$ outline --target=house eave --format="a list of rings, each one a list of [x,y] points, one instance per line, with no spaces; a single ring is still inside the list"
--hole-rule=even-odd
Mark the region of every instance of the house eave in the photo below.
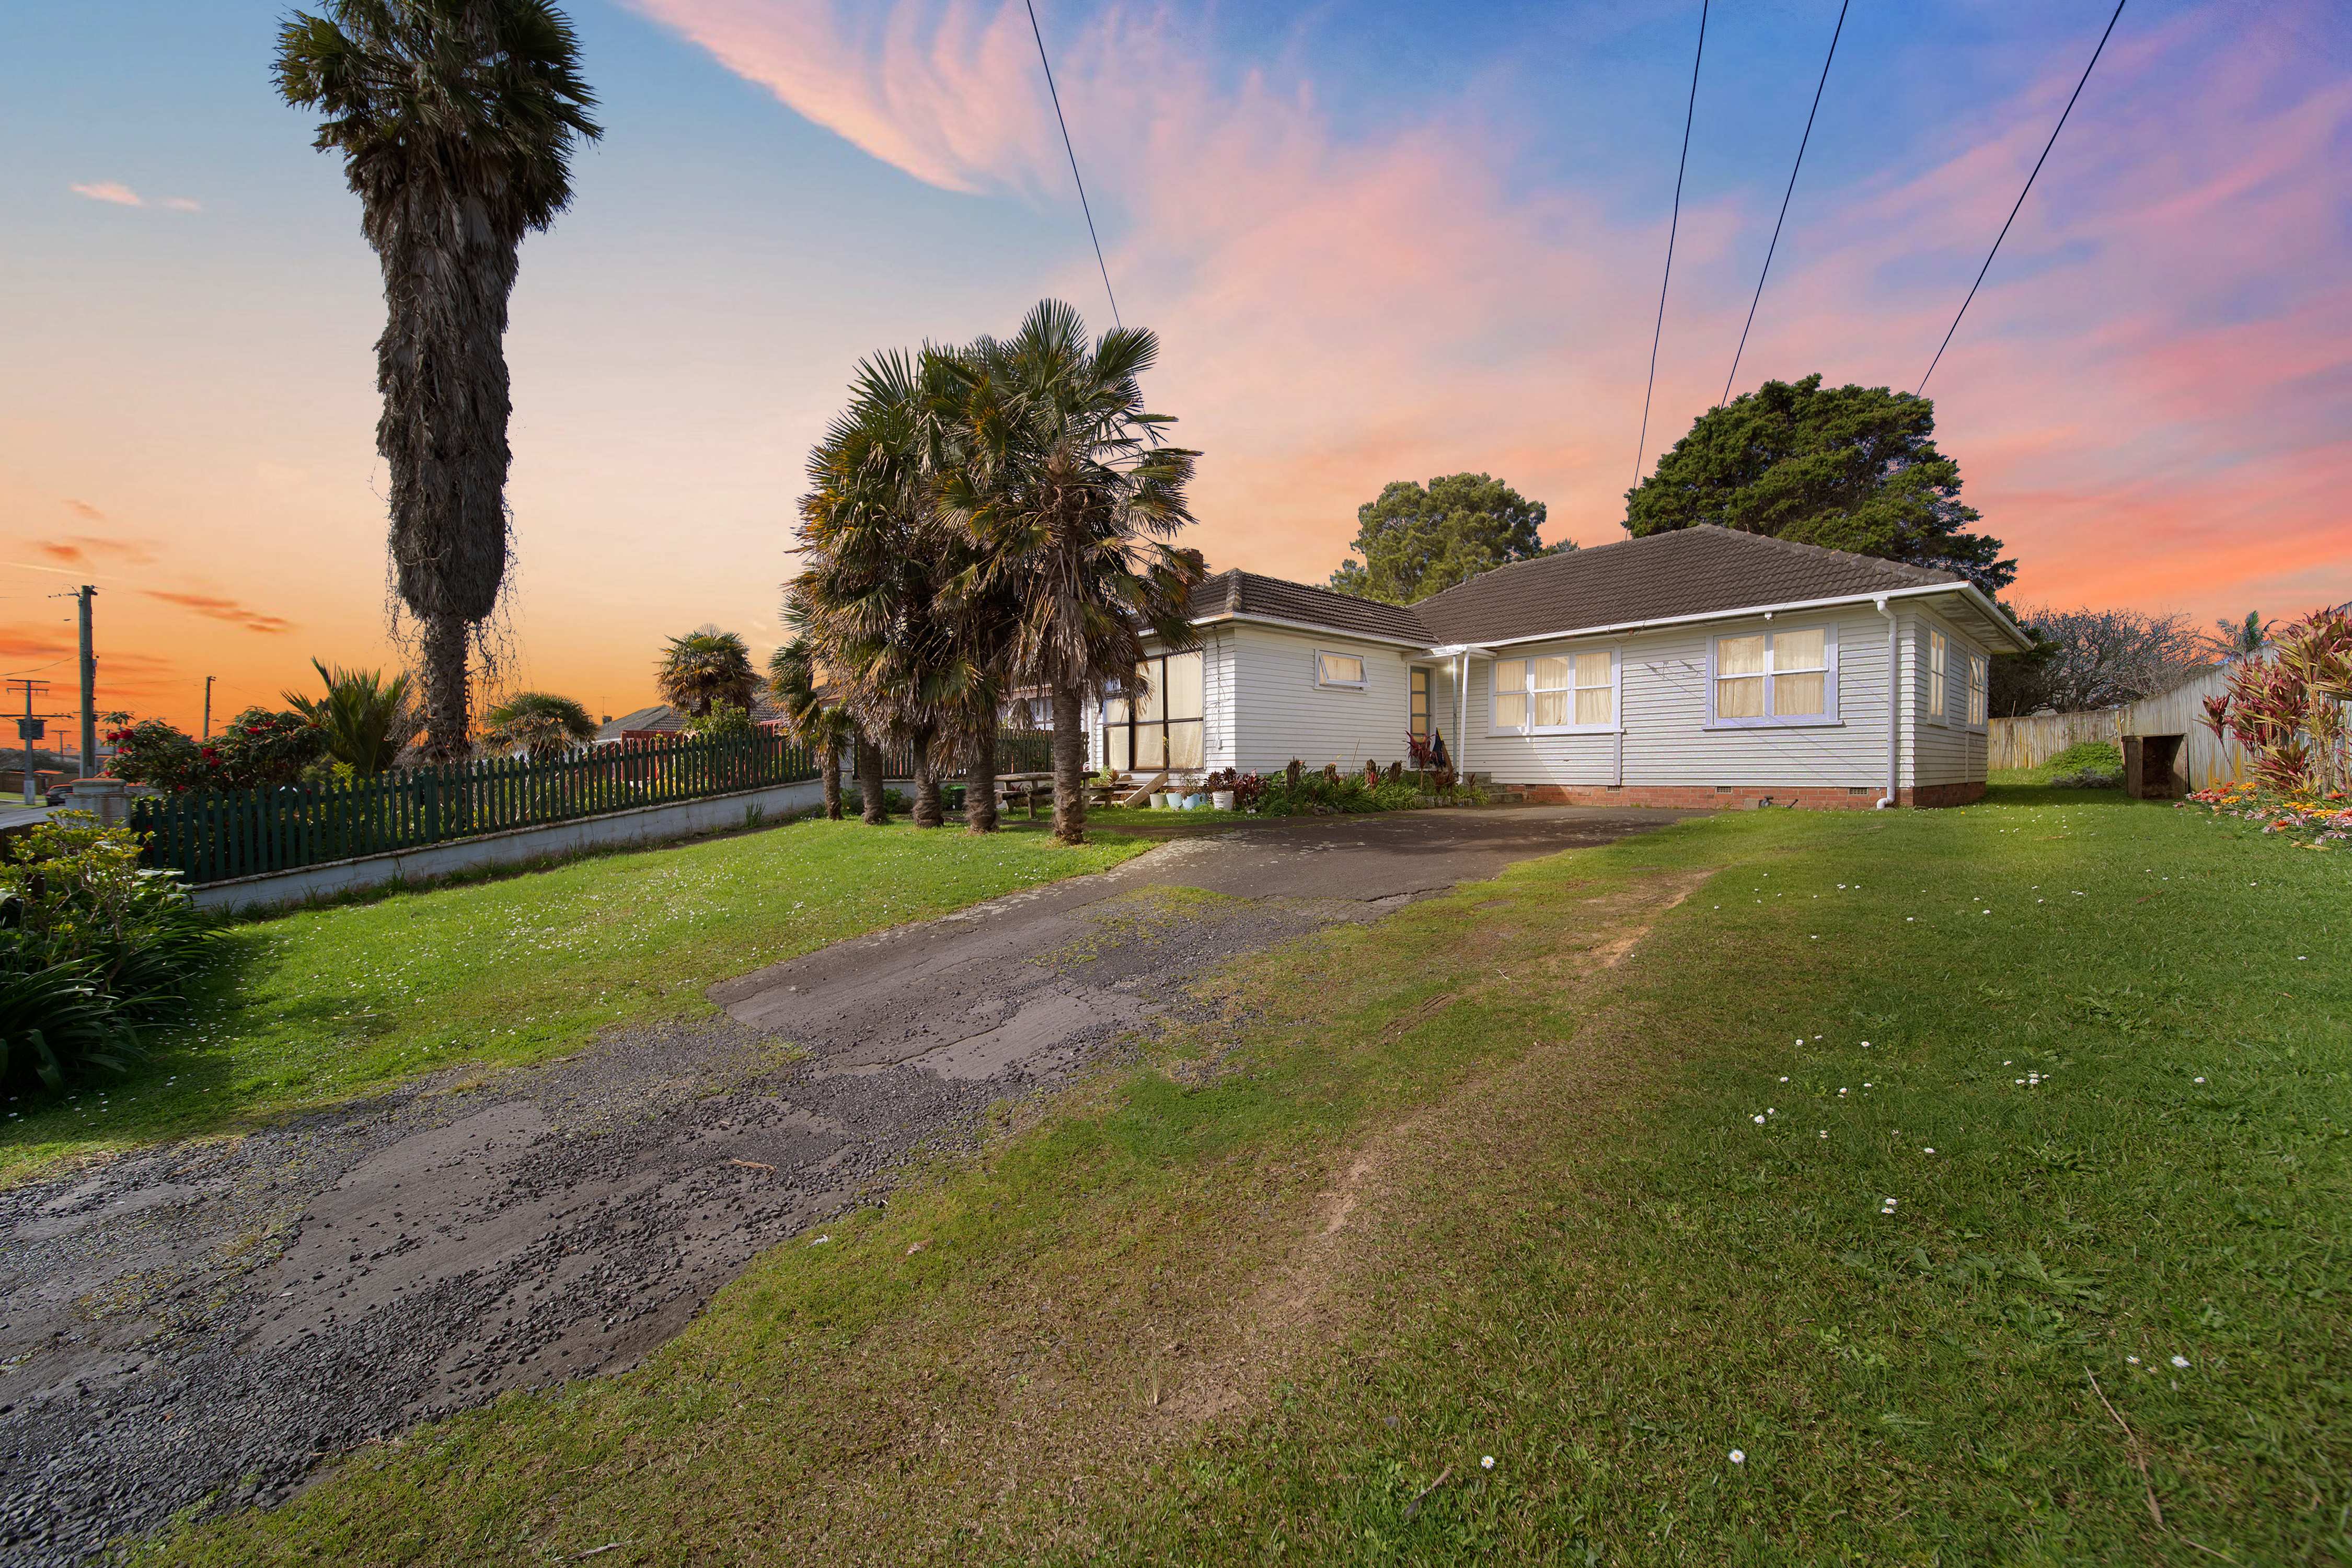
[[[1570,639],[1623,634],[1647,629],[1891,600],[1957,595],[1969,602],[2000,635],[2021,651],[2032,647],[2032,642],[1974,584],[1948,582],[1890,589],[1867,590],[1818,598],[1739,606],[1713,611],[1563,629],[1509,638],[1490,639],[1486,647],[1498,648]],[[1433,655],[1454,652],[1453,645],[1430,650]]]
[[[1388,635],[1353,630],[1322,624],[1272,616],[1250,612],[1226,612],[1194,618],[1189,623],[1196,627],[1230,624],[1255,624],[1408,648],[1423,649],[1427,646],[1422,639],[1395,637]]]

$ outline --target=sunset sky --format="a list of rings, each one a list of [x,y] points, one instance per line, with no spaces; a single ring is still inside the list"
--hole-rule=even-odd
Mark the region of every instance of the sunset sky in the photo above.
[[[1698,9],[1697,3],[1098,5],[1036,0],[1123,318],[1162,337],[1148,397],[1202,450],[1195,539],[1212,563],[1320,582],[1341,560],[1358,507],[1390,479],[1485,469],[1550,506],[1548,539],[1622,539],[1624,490],[1720,394],[1831,33],[1838,0],[1728,0],[1711,16],[1646,457],[1636,443]],[[1111,324],[1021,0],[580,0],[570,5],[607,136],[577,159],[574,207],[524,247],[511,329],[514,564],[506,679],[616,714],[648,701],[661,639],[709,621],[771,647],[803,462],[861,353],[1008,330],[1045,294]],[[102,701],[194,726],[205,674],[216,675],[215,716],[313,682],[308,662],[385,663],[384,471],[373,448],[381,282],[340,166],[270,85],[278,5],[233,0],[26,0],[0,8],[0,665],[53,681],[48,711],[72,704],[70,586],[97,584]],[[2273,616],[2352,597],[2352,10],[2328,0],[2134,0],[1933,383],[1940,442],[2021,570],[2016,601]],[[2110,0],[1856,0],[1735,391],[1773,376],[1916,387],[2108,17]]]

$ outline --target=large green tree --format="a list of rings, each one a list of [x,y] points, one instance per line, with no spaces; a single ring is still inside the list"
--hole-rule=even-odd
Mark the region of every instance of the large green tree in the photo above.
[[[1012,605],[1003,669],[1012,679],[1049,688],[1054,724],[1054,832],[1061,843],[1083,842],[1086,816],[1083,784],[1090,704],[1110,681],[1133,682],[1148,635],[1176,649],[1197,643],[1189,617],[1189,594],[1207,574],[1201,552],[1172,542],[1192,519],[1186,493],[1199,453],[1164,443],[1160,431],[1171,417],[1146,411],[1139,379],[1156,362],[1159,342],[1147,329],[1116,329],[1089,342],[1078,312],[1058,300],[1034,306],[1010,340],[984,339],[940,363],[959,378],[952,419],[945,421],[936,506],[942,519],[968,531],[982,558],[962,591],[987,591]]]
[[[1572,542],[1546,547],[1538,535],[1548,514],[1544,502],[1528,500],[1506,483],[1483,473],[1460,473],[1433,479],[1426,487],[1410,480],[1391,481],[1377,499],[1359,508],[1359,532],[1349,548],[1360,559],[1343,562],[1328,582],[1339,592],[1399,605],[1412,604],[1502,564],[1576,548]]]
[[[313,145],[342,153],[348,184],[362,201],[362,233],[380,256],[388,321],[376,345],[383,408],[376,441],[390,477],[390,551],[399,598],[421,626],[420,673],[427,752],[444,759],[469,750],[468,660],[474,631],[495,610],[508,565],[509,377],[502,347],[522,237],[547,228],[570,201],[569,156],[575,140],[602,134],[587,112],[595,100],[577,70],[577,41],[565,15],[542,0],[331,0],[320,15],[297,12],[280,26],[276,83],[289,103],[325,112]]]
[[[1881,388],[1824,387],[1817,373],[1794,383],[1772,381],[1699,416],[1691,430],[1628,495],[1627,529],[1637,537],[1706,523],[1958,573],[1991,595],[2015,580],[2016,563],[2000,557],[2001,541],[1970,531],[1980,513],[1958,500],[1961,480],[1958,465],[1935,447],[1933,400]]]

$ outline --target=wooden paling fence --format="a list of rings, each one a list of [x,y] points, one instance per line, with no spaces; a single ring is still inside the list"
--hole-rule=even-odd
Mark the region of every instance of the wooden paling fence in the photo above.
[[[1995,771],[2035,768],[2075,745],[2095,742],[2117,742],[2120,737],[2120,708],[1990,720],[1988,725],[1988,768]]]
[[[202,885],[625,810],[744,792],[816,779],[821,773],[812,751],[779,735],[765,732],[747,737],[656,737],[607,744],[565,757],[485,759],[352,781],[184,793],[137,803],[130,825],[149,834],[148,863],[178,870],[189,884]],[[1040,771],[1050,766],[1050,732],[1006,731],[999,741],[999,772]],[[914,773],[912,751],[900,745],[885,751],[885,775],[906,779]]]
[[[2181,735],[2186,742],[2175,765],[2192,789],[2212,788],[2243,775],[2251,761],[2237,742],[2216,738],[2204,719],[2203,700],[2225,691],[2230,675],[2225,666],[2201,673],[2172,690],[2114,709],[1992,720],[1989,725],[1989,767],[1993,770],[2035,768],[2074,745],[2089,742],[2118,743],[2124,736]]]

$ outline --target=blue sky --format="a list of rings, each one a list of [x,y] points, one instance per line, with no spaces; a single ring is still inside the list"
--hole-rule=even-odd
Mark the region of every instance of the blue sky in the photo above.
[[[1484,468],[1551,505],[1551,538],[1621,538],[1698,8],[1685,5],[1039,5],[1125,317],[1163,334],[1151,395],[1202,449],[1199,541],[1213,561],[1318,581],[1341,557],[1358,504],[1392,479]],[[862,353],[1005,329],[1045,293],[1108,321],[1019,3],[644,0],[571,5],[608,135],[578,160],[574,209],[526,245],[512,330],[517,563],[510,677],[618,710],[644,700],[660,638],[709,620],[769,641],[803,458]],[[96,3],[0,11],[1,325],[17,371],[0,394],[0,663],[39,667],[62,631],[45,595],[77,574],[100,582],[109,687],[125,704],[188,719],[206,672],[240,705],[304,679],[309,657],[383,658],[383,477],[373,450],[378,279],[338,166],[270,88],[274,6]],[[1942,441],[2022,566],[2021,598],[2238,614],[2344,598],[2345,363],[2352,17],[2334,5],[2135,0],[1936,383]],[[1804,374],[1908,387],[1922,370],[2111,10],[2105,2],[1877,4],[1853,5],[1739,382]],[[1648,450],[1664,450],[1719,393],[1838,6],[1790,0],[1713,7]]]

